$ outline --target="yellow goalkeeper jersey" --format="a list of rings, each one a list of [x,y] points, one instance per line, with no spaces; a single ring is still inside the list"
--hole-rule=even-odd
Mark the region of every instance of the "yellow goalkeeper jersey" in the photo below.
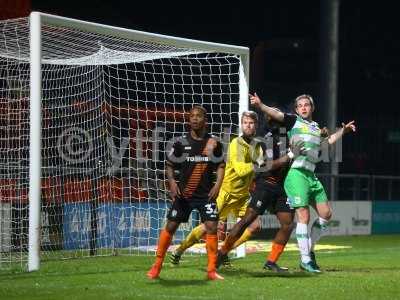
[[[252,145],[248,144],[241,136],[233,139],[229,145],[227,161],[225,169],[225,173],[221,189],[235,197],[240,198],[249,196],[249,189],[255,174],[253,162],[262,157],[263,153],[262,149],[259,143],[255,143]]]

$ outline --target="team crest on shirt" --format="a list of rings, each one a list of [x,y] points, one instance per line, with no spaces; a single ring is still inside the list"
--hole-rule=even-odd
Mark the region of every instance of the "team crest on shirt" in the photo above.
[[[257,201],[256,205],[259,209],[262,205],[262,202],[261,201]]]
[[[174,217],[176,217],[177,213],[177,210],[173,209],[171,212],[171,216]]]
[[[310,131],[308,126],[304,124],[303,124],[300,129],[302,133],[308,133]]]

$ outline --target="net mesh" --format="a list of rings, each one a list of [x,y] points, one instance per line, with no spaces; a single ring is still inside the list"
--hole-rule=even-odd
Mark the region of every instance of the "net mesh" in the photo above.
[[[114,37],[60,26],[44,25],[42,29],[42,212],[41,254],[43,259],[99,255],[145,253],[154,249],[160,229],[164,224],[169,201],[164,170],[165,149],[168,141],[187,132],[188,112],[193,105],[202,104],[208,111],[209,131],[227,144],[231,133],[237,131],[239,103],[239,86],[240,58],[234,54],[204,51]],[[29,144],[29,18],[0,21],[0,269],[14,264],[25,265],[27,257],[28,230]],[[195,211],[189,223],[183,225],[174,238],[177,243],[199,220]]]

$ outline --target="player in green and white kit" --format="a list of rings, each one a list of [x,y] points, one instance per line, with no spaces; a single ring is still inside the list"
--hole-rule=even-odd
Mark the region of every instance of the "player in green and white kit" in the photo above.
[[[314,172],[317,162],[320,161],[319,154],[321,147],[321,143],[326,142],[330,145],[336,143],[345,133],[354,132],[356,128],[353,121],[346,124],[342,123],[342,128],[325,139],[321,137],[321,130],[318,124],[312,120],[312,114],[315,108],[312,97],[308,95],[302,95],[296,98],[294,105],[297,115],[283,113],[263,104],[257,94],[249,95],[251,104],[261,109],[265,114],[274,120],[283,124],[286,128],[290,143],[293,144],[300,140],[304,142],[304,148],[299,156],[295,158],[287,175],[285,181],[284,186],[289,202],[296,210],[297,220],[296,231],[296,235],[301,257],[300,268],[306,271],[319,274],[320,270],[315,259],[314,246],[321,236],[322,232],[326,227],[332,215],[332,211],[326,194],[323,186],[316,176]],[[308,226],[310,219],[309,205],[314,207],[319,217],[313,224],[309,235],[308,231]]]

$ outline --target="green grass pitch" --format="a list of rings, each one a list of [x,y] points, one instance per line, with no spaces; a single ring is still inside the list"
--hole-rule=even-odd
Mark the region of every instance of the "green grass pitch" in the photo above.
[[[247,255],[246,258],[234,260],[232,269],[221,269],[220,273],[225,277],[225,281],[213,282],[205,280],[206,256],[185,256],[181,265],[177,267],[172,266],[166,261],[159,280],[149,281],[145,275],[154,260],[152,256],[119,256],[42,262],[40,271],[31,273],[0,271],[0,299],[10,300],[15,299],[86,299],[236,299],[250,300],[281,299],[400,299],[400,235],[381,235],[383,236],[325,237],[319,243],[343,246],[350,246],[350,248],[317,251],[318,262],[324,272],[319,275],[311,275],[300,271],[298,267],[298,251],[288,251],[283,254],[279,264],[290,267],[291,272],[285,276],[261,270],[265,257],[265,252]]]

